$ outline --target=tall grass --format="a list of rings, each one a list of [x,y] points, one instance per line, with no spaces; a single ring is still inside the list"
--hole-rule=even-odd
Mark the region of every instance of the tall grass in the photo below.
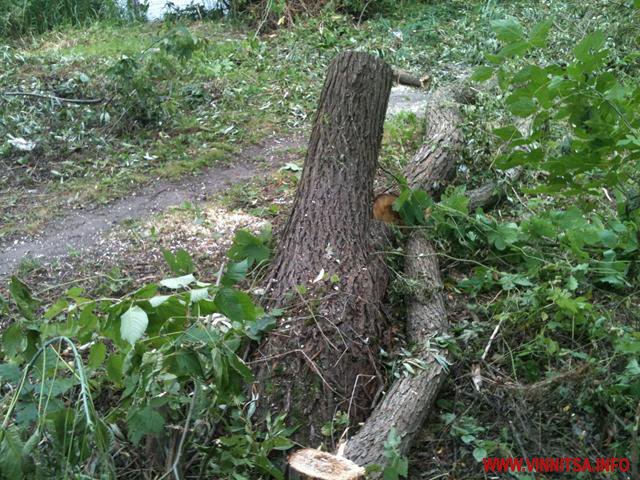
[[[0,37],[13,37],[33,33],[41,33],[60,26],[85,24],[100,19],[120,17],[120,10],[115,0],[0,0]]]

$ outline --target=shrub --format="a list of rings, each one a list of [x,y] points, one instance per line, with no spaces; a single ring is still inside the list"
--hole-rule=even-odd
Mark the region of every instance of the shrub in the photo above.
[[[4,13],[0,17],[0,36],[6,37],[15,36],[31,33],[41,33],[63,25],[78,25],[104,18],[115,18],[119,16],[119,9],[116,0],[0,0],[0,11]]]

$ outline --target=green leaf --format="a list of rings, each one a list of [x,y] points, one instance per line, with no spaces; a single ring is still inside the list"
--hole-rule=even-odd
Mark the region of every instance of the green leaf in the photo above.
[[[492,21],[491,24],[493,30],[496,34],[498,40],[509,43],[519,41],[523,39],[523,29],[519,22],[512,18],[497,20]]]
[[[19,311],[27,320],[35,320],[35,313],[40,303],[32,297],[29,288],[15,276],[12,275],[9,288],[12,297]]]
[[[255,320],[256,316],[256,311],[252,301],[251,297],[244,293],[234,289],[224,287],[219,290],[215,297],[215,303],[220,312],[232,321],[242,322]]]
[[[123,372],[124,358],[122,354],[114,354],[116,355],[111,355],[107,362],[106,368],[107,372],[107,377],[114,383],[118,385],[122,384],[123,376]]]
[[[227,356],[230,365],[235,371],[241,375],[246,382],[253,382],[253,376],[251,371],[243,361],[234,353],[230,352]]]
[[[148,318],[146,313],[143,309],[136,305],[132,305],[130,309],[125,312],[121,317],[120,334],[123,340],[127,341],[133,346],[143,335],[148,325]]]
[[[189,292],[190,300],[191,303],[195,303],[201,300],[207,299],[209,296],[209,291],[207,287],[203,288],[197,289],[194,289]]]
[[[178,250],[175,255],[170,251],[163,249],[162,253],[173,274],[184,275],[194,272],[194,264],[188,252],[182,248]]]
[[[509,44],[504,47],[498,52],[498,56],[502,58],[508,58],[517,57],[523,55],[530,48],[530,44],[525,41],[521,41]]]
[[[574,49],[574,53],[577,59],[583,62],[590,63],[592,55],[600,49],[604,43],[605,39],[604,33],[600,31],[595,31],[584,38]]]
[[[27,344],[26,338],[18,324],[12,324],[2,333],[2,344],[5,355],[12,357],[16,356],[26,348]]]
[[[552,25],[552,21],[548,20],[537,24],[531,29],[530,38],[530,43],[532,46],[541,48],[545,47],[547,43],[547,39],[550,29]]]
[[[68,307],[68,302],[64,299],[60,299],[55,303],[44,313],[44,318],[51,320]]]
[[[22,376],[20,368],[13,364],[9,364],[5,363],[0,365],[0,379],[4,382],[8,382],[16,384],[19,382]]]
[[[171,372],[178,377],[187,377],[191,378],[196,377],[200,378],[203,377],[203,369],[197,353],[189,350],[181,350],[176,352],[174,356],[168,358],[168,367]]]
[[[170,289],[181,289],[186,287],[195,281],[195,277],[191,274],[173,278],[164,279],[159,282],[160,285]]]
[[[494,129],[493,133],[501,139],[507,141],[516,140],[522,138],[522,135],[518,128],[513,125],[503,127]]]
[[[247,260],[250,267],[255,263],[259,263],[268,259],[271,253],[269,248],[266,244],[266,238],[257,236],[246,230],[239,230],[236,234],[232,245],[228,252],[228,256],[233,260],[238,261]]]
[[[494,231],[489,232],[487,238],[499,251],[505,250],[510,245],[516,242],[519,236],[519,229],[516,223],[509,222],[511,223],[499,224]]]
[[[88,358],[88,366],[95,369],[102,365],[106,357],[106,347],[104,343],[98,342],[93,345],[90,350]]]
[[[155,410],[150,407],[142,407],[144,408],[134,410],[127,420],[128,432],[128,437],[133,444],[137,446],[142,438],[149,434],[160,434],[164,428],[165,420],[163,416]]]
[[[0,473],[4,479],[19,480],[23,478],[23,458],[22,453],[24,447],[20,438],[19,432],[11,428],[0,431],[2,438],[0,442]]]
[[[488,456],[488,452],[483,448],[479,447],[477,447],[473,450],[473,454],[474,460],[475,458],[477,462],[480,462]]]
[[[235,285],[246,277],[249,267],[249,260],[247,259],[242,260],[242,261],[230,264],[227,268],[221,280],[222,285],[229,287]]]
[[[471,76],[471,80],[478,82],[483,82],[491,78],[493,74],[493,68],[486,66],[482,66],[477,68]]]
[[[513,94],[508,97],[505,101],[507,107],[511,113],[517,116],[522,117],[526,117],[531,115],[537,111],[537,107],[535,101],[530,97],[526,96],[522,94]]]

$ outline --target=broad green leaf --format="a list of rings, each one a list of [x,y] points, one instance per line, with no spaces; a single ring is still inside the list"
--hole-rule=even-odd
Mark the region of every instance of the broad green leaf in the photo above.
[[[522,55],[528,51],[531,45],[525,41],[520,41],[518,42],[511,43],[505,46],[498,52],[498,56],[503,58],[507,58],[518,57]]]
[[[492,231],[488,232],[487,238],[496,248],[501,251],[506,249],[510,245],[518,241],[519,231],[517,224],[510,222],[511,223],[500,224]]]
[[[522,135],[518,128],[512,125],[494,129],[493,133],[501,139],[505,141],[509,141],[518,139],[522,138]]]
[[[140,299],[148,299],[152,297],[157,292],[158,286],[155,284],[149,284],[140,288],[133,293],[133,298]]]
[[[29,289],[26,284],[19,280],[16,276],[12,276],[9,287],[11,295],[19,311],[27,320],[35,320],[35,313],[40,303],[32,297]]]
[[[208,298],[209,294],[209,292],[208,288],[200,288],[198,289],[194,289],[189,292],[190,300],[191,303],[194,303],[204,299]]]
[[[152,307],[156,308],[164,303],[169,299],[172,298],[171,295],[160,295],[162,296],[157,296],[153,297],[148,300]]]
[[[8,356],[12,357],[17,355],[25,349],[27,345],[27,340],[20,327],[18,324],[13,324],[4,330],[2,337],[2,345],[4,353]]]
[[[91,347],[88,358],[88,366],[95,369],[102,365],[106,357],[106,345],[100,342],[97,342]]]
[[[251,371],[241,359],[234,353],[230,352],[227,356],[230,365],[235,371],[241,375],[246,382],[253,382],[253,376]]]
[[[229,258],[238,262],[246,259],[250,267],[255,263],[259,263],[268,259],[271,253],[269,248],[266,244],[266,240],[260,236],[256,236],[246,230],[239,230],[236,234],[232,245],[228,252]]]
[[[247,259],[242,260],[242,261],[230,264],[227,268],[221,280],[222,285],[230,287],[236,284],[245,278],[249,268],[249,260]]]
[[[64,299],[59,299],[44,313],[44,317],[49,320],[52,319],[68,307],[68,302]]]
[[[17,384],[20,380],[22,376],[20,368],[13,364],[9,364],[5,363],[0,365],[0,380],[6,382],[15,383]]]
[[[604,33],[600,31],[596,31],[586,36],[582,41],[578,43],[574,49],[574,53],[577,59],[583,62],[590,62],[592,55],[600,49],[604,43],[605,39]]]
[[[497,39],[509,43],[519,41],[523,39],[523,29],[519,22],[512,18],[506,18],[508,19],[495,20],[491,22],[492,29],[496,34]]]
[[[508,97],[505,101],[508,109],[513,114],[520,117],[526,117],[531,115],[537,111],[537,107],[536,104],[532,98],[521,94],[513,94]]]
[[[128,437],[134,445],[138,445],[141,439],[148,434],[160,434],[164,428],[165,420],[163,416],[155,410],[150,407],[142,407],[144,408],[134,410],[127,420],[128,432]]]
[[[109,358],[106,365],[107,375],[109,379],[114,383],[120,385],[123,379],[123,372],[124,358],[122,354],[112,354]]]
[[[547,43],[547,39],[550,29],[552,25],[552,21],[548,20],[537,24],[532,27],[530,35],[530,43],[532,46],[541,48],[545,47]]]
[[[481,66],[476,69],[472,75],[471,78],[472,81],[483,82],[487,80],[492,77],[494,70],[493,68],[486,66]]]
[[[256,316],[256,311],[251,298],[246,293],[226,287],[222,287],[217,293],[215,297],[215,303],[221,313],[233,321],[242,322],[255,320]]]
[[[196,377],[203,377],[203,369],[197,353],[189,350],[181,350],[176,352],[173,356],[168,358],[167,364],[170,372],[179,377],[187,377],[191,378]]]
[[[19,480],[23,479],[23,447],[19,432],[11,428],[1,430],[2,439],[0,442],[0,473],[3,479]]]
[[[148,318],[146,313],[143,309],[136,305],[132,305],[130,309],[125,312],[121,317],[120,333],[123,340],[127,341],[133,346],[143,335],[148,325]]]
[[[195,282],[195,278],[192,274],[188,274],[183,276],[165,279],[161,280],[159,283],[160,285],[170,289],[181,289],[186,287],[193,282]]]
[[[480,462],[488,456],[488,452],[483,448],[479,447],[476,447],[473,451],[473,455],[474,459],[478,462]]]

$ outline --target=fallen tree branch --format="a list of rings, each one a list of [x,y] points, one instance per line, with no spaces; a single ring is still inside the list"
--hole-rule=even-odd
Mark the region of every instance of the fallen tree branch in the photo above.
[[[419,78],[405,71],[397,69],[393,69],[393,78],[395,83],[408,86],[419,88],[425,88],[429,86],[430,82],[430,77]]]
[[[431,346],[429,341],[439,333],[446,332],[448,328],[440,275],[436,254],[425,237],[419,233],[411,235],[407,244],[407,259],[406,274],[421,282],[422,287],[419,293],[415,294],[408,304],[408,315],[407,336],[409,341],[417,346],[416,356],[425,362],[426,366],[414,376],[404,377],[396,381],[357,434],[346,443],[345,456],[359,465],[385,464],[384,444],[390,431],[394,429],[401,437],[400,452],[407,452],[415,435],[422,425],[428,413],[430,406],[446,377],[446,372],[441,359],[446,357],[446,352]]]
[[[424,362],[425,367],[414,376],[404,377],[396,381],[355,436],[346,443],[345,456],[360,465],[385,464],[384,444],[390,432],[395,429],[401,439],[400,452],[404,454],[408,451],[417,432],[422,425],[446,377],[448,358],[448,352],[431,344],[432,339],[447,331],[448,327],[442,284],[436,253],[421,231],[415,231],[409,235],[406,247],[405,272],[408,278],[416,280],[421,287],[412,294],[408,301],[406,333],[408,342],[416,346],[415,356]],[[423,189],[433,196],[437,196],[454,176],[458,154],[463,141],[460,125],[459,105],[453,99],[458,97],[452,89],[442,88],[435,92],[427,108],[427,125],[423,147],[416,153],[405,172],[410,187]]]
[[[42,94],[34,92],[4,91],[6,92],[1,92],[1,95],[6,96],[23,96],[32,97],[57,101],[61,103],[84,104],[98,104],[103,102],[106,100],[104,98],[92,99],[78,99],[59,97],[54,95],[46,94]]]
[[[430,344],[434,338],[448,331],[448,326],[443,289],[436,252],[420,230],[410,233],[405,249],[405,275],[416,281],[421,287],[408,298],[406,333],[408,342],[416,347],[415,356],[427,365],[414,376],[397,379],[355,436],[346,443],[345,452],[346,457],[360,465],[385,464],[384,443],[393,428],[401,438],[399,449],[402,454],[407,453],[417,432],[421,427],[448,373],[447,367],[450,357],[446,349]],[[458,99],[465,102],[465,96],[455,87],[436,89],[427,108],[427,125],[424,144],[404,170],[410,187],[423,189],[433,197],[437,198],[454,176],[463,136],[459,128],[461,122]],[[495,205],[506,193],[497,182],[490,182],[468,193],[470,210]],[[506,172],[506,179],[515,180],[523,172],[519,167]]]

